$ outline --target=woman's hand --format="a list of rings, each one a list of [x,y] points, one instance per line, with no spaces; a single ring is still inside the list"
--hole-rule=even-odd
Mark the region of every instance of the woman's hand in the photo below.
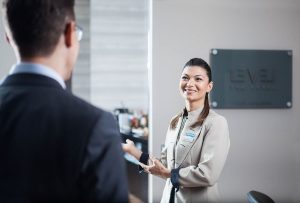
[[[140,159],[142,152],[143,151],[141,151],[137,148],[135,147],[134,142],[128,139],[126,139],[126,143],[122,143],[122,147],[123,151],[131,155],[137,159],[138,160]]]
[[[150,156],[149,158],[150,160],[150,164],[148,165],[142,164],[144,163],[139,163],[141,167],[145,170],[145,172],[158,176],[165,179],[170,178],[171,174],[171,171],[162,164],[159,160],[155,158]]]

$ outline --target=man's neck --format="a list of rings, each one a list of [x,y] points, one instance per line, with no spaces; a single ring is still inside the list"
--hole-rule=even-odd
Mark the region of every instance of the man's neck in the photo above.
[[[66,76],[65,71],[64,73],[64,68],[60,65],[59,61],[55,61],[50,58],[52,57],[22,57],[21,60],[21,62],[28,63],[33,63],[40,64],[52,69],[53,70],[58,74],[65,80]]]

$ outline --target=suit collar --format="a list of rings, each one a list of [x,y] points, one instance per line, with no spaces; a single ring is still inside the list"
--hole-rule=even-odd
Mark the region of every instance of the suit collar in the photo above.
[[[17,73],[19,74],[14,74],[7,76],[4,80],[1,85],[2,87],[9,86],[24,86],[22,87],[31,86],[35,86],[42,87],[40,86],[49,87],[60,89],[63,90],[63,87],[55,80],[46,76],[41,75],[37,74],[25,73]]]
[[[9,74],[11,75],[13,74],[28,73],[33,74],[37,74],[41,75],[46,76],[55,80],[65,89],[66,89],[66,86],[64,81],[62,77],[53,69],[47,66],[41,64],[25,62],[22,62],[17,64],[12,67]]]

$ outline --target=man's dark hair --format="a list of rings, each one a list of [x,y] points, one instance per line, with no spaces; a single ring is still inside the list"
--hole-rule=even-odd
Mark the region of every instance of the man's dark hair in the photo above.
[[[75,19],[74,8],[74,0],[4,0],[3,5],[5,12],[6,22],[9,27],[10,31],[15,42],[18,47],[21,57],[46,56],[52,53],[61,35],[65,30],[66,23]]]

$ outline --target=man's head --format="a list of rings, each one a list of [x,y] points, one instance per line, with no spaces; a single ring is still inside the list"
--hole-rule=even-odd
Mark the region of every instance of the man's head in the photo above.
[[[5,13],[5,19],[9,34],[9,40],[13,40],[19,54],[21,58],[43,57],[47,57],[51,55],[59,45],[60,42],[63,42],[67,49],[73,46],[74,42],[74,34],[76,35],[74,7],[74,0],[3,0],[3,6]],[[75,49],[71,53],[75,56],[71,57],[75,64],[77,54]],[[71,61],[67,62],[71,66]]]

